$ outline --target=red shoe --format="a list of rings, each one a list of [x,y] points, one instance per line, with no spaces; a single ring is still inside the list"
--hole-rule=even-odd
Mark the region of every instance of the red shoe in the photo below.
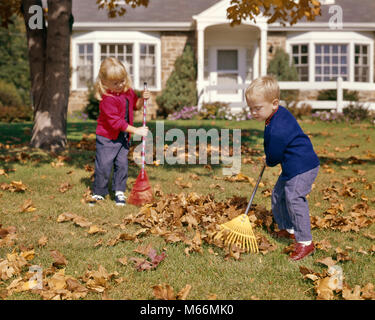
[[[306,245],[297,242],[295,245],[295,249],[290,255],[290,259],[294,261],[300,260],[307,256],[311,254],[315,251],[315,247],[313,241],[310,245]]]
[[[289,233],[287,230],[283,229],[277,232],[274,232],[272,235],[272,237],[277,238],[283,238],[290,239],[294,240],[295,238],[294,234]]]

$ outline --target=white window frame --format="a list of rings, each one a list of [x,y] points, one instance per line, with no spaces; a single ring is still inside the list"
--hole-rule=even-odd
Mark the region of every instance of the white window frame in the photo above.
[[[367,49],[368,51],[366,55],[367,57],[367,64],[365,65],[361,63],[362,64],[356,65],[354,60],[354,68],[357,67],[367,67],[368,69],[368,77],[370,77],[370,70],[371,66],[370,61],[370,48],[369,46],[365,44],[361,44],[355,43],[355,46],[365,47],[369,48]],[[362,51],[363,49],[362,47],[360,54],[359,52],[359,54],[360,59],[364,55]],[[354,52],[354,59],[357,54],[358,53]],[[355,81],[358,82],[364,82],[362,81]],[[354,76],[355,78],[355,73]],[[367,82],[369,81],[364,81]]]
[[[349,74],[348,82],[354,82],[355,51],[354,50],[356,44],[369,46],[369,61],[370,67],[369,83],[374,83],[374,34],[369,32],[333,31],[312,31],[310,32],[291,32],[287,34],[286,45],[286,50],[292,60],[292,46],[300,44],[308,44],[309,58],[309,81],[300,81],[304,86],[300,88],[309,89],[306,86],[307,83],[320,83],[323,90],[327,81],[315,82],[315,44],[348,44]]]
[[[309,78],[309,68],[310,70],[309,61],[309,53],[310,55],[309,48],[309,44],[307,43],[301,43],[297,44],[292,44],[291,47],[291,55],[292,59],[290,59],[294,62],[294,56],[297,55],[300,60],[302,56],[307,56],[308,61],[307,61],[306,65],[301,63],[297,64],[294,63],[294,64],[297,70],[298,76],[300,76],[298,69],[300,67],[307,67],[308,71],[308,73],[307,77]],[[299,46],[297,47],[301,48],[301,46],[307,46],[307,54],[304,54],[300,52],[297,53],[299,54],[295,54],[293,51],[293,47],[295,46]]]
[[[161,91],[161,46],[160,33],[156,32],[121,31],[91,31],[87,32],[77,32],[72,35],[72,62],[72,90],[77,91],[87,91],[87,88],[77,88],[77,72],[78,44],[93,43],[94,61],[94,78],[94,83],[99,72],[101,56],[100,44],[133,44],[133,74],[134,78],[133,85],[133,89],[138,90],[143,90],[143,83],[139,83],[139,70],[140,48],[140,44],[150,44],[155,45],[156,73],[156,87],[150,87],[149,90],[153,92]]]

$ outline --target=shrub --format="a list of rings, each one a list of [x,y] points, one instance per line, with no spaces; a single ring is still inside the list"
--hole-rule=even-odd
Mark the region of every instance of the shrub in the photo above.
[[[289,54],[279,47],[276,51],[275,56],[271,60],[269,64],[267,72],[275,76],[278,81],[299,81],[298,72],[292,60],[291,64]],[[284,101],[287,106],[293,101],[298,100],[299,90],[281,90],[280,95],[280,99]]]
[[[337,90],[335,89],[331,89],[333,90],[320,90],[318,94],[317,100],[321,100],[336,101],[337,99]],[[343,95],[343,99],[349,101],[357,101],[359,100],[358,93],[359,95],[358,91],[352,91],[345,89],[344,90]]]
[[[16,122],[31,121],[33,117],[32,107],[28,106],[1,106],[0,109],[0,122],[5,122],[9,123],[12,122]]]
[[[347,120],[352,121],[360,121],[367,120],[369,119],[371,114],[369,110],[364,105],[357,103],[352,103],[343,109],[343,114]]]
[[[89,84],[88,87],[88,102],[84,110],[90,119],[96,120],[98,118],[99,114],[99,106],[100,102],[95,96],[95,91],[93,85]]]
[[[199,113],[198,108],[197,106],[189,106],[191,107],[186,106],[182,108],[182,109],[171,114],[169,114],[168,119],[173,120],[177,120],[181,119],[188,120],[196,118],[196,117]]]
[[[312,114],[312,109],[311,105],[304,103],[301,106],[297,107],[296,104],[292,104],[288,105],[287,109],[292,113],[295,118],[300,119],[304,116],[311,116]]]
[[[182,55],[175,60],[175,68],[171,75],[167,81],[166,86],[159,96],[156,97],[156,101],[159,107],[158,112],[159,115],[165,116],[186,106],[193,106],[197,104],[196,75],[196,63],[193,51],[189,45],[187,44]]]
[[[319,111],[315,112],[312,114],[312,118],[318,119],[322,121],[335,122],[340,122],[345,120],[343,113],[338,113],[337,111],[333,110],[331,111]]]
[[[211,103],[203,103],[200,111],[198,117],[200,119],[216,119],[224,109],[230,108],[228,103],[217,102],[213,102]]]
[[[2,80],[0,80],[0,101],[1,105],[6,106],[10,106],[19,107],[23,105],[22,99],[19,94],[14,84],[12,83],[8,83]]]

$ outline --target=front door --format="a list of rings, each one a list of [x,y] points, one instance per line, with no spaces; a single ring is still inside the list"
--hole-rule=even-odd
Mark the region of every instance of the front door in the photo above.
[[[238,102],[242,101],[242,90],[236,88],[236,86],[243,83],[244,79],[245,65],[244,49],[240,48],[215,48],[213,54],[212,68],[213,70],[210,75],[211,85],[222,87],[228,86],[232,88],[219,89],[212,92],[211,100],[225,102]]]

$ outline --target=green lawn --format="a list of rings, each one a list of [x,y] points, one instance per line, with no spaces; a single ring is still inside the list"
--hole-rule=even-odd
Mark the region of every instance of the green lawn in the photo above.
[[[266,238],[276,249],[257,254],[241,254],[240,259],[226,259],[225,251],[213,245],[202,242],[202,253],[196,252],[185,253],[186,244],[182,242],[168,243],[162,237],[155,234],[140,234],[137,239],[120,241],[115,245],[105,245],[123,232],[131,233],[140,229],[139,225],[123,224],[124,218],[130,214],[137,214],[140,208],[128,204],[125,208],[117,208],[110,196],[99,206],[91,207],[81,201],[85,192],[91,187],[91,172],[85,170],[86,165],[93,167],[95,152],[74,147],[84,135],[95,133],[95,121],[68,123],[69,150],[64,154],[67,158],[57,158],[41,151],[28,148],[27,143],[30,137],[31,124],[0,124],[0,172],[0,228],[16,227],[17,233],[13,244],[0,242],[0,264],[10,257],[6,254],[34,249],[34,257],[27,263],[41,266],[45,272],[43,276],[46,282],[58,271],[49,269],[54,261],[49,251],[58,250],[66,259],[65,274],[73,277],[86,287],[88,272],[103,266],[109,274],[117,272],[113,277],[106,278],[105,294],[91,289],[83,299],[155,299],[152,286],[168,283],[176,294],[187,285],[191,286],[188,299],[258,299],[316,299],[313,281],[304,278],[300,271],[301,265],[315,272],[324,272],[327,267],[315,261],[331,256],[342,267],[347,285],[353,288],[375,282],[374,245],[370,235],[375,235],[374,216],[366,216],[371,221],[364,227],[360,226],[357,230],[347,232],[329,227],[312,229],[314,241],[331,244],[326,250],[318,249],[315,254],[299,262],[290,262],[284,250],[289,243],[272,239],[264,225],[254,228],[255,233]],[[343,210],[333,213],[339,217],[350,217],[354,205],[368,206],[367,213],[374,209],[375,167],[375,127],[368,123],[348,124],[342,123],[334,124],[306,119],[299,121],[305,132],[309,134],[321,161],[321,169],[309,198],[311,217],[327,218],[326,210],[341,204]],[[201,197],[212,194],[216,203],[237,196],[249,198],[253,187],[249,182],[231,182],[224,179],[221,163],[208,168],[203,165],[165,165],[149,165],[146,169],[152,186],[160,188],[164,195],[196,192]],[[251,160],[241,165],[241,173],[256,180],[260,167],[260,158],[263,154],[263,124],[253,121],[242,122],[201,120],[197,121],[165,121],[165,130],[180,128],[186,132],[190,128],[242,129],[242,146],[250,147],[253,153],[242,156]],[[140,245],[151,244],[158,254],[165,250],[167,257],[153,270],[137,271],[130,257],[142,257],[139,253],[132,251]],[[26,279],[28,266],[24,264],[19,272],[13,272],[11,277],[0,279],[0,297],[7,299],[41,299],[41,295],[31,291],[9,292],[5,289],[17,278]],[[261,185],[253,202],[270,210],[270,199],[265,191],[271,190],[277,179],[280,167],[266,169]],[[88,234],[88,228],[78,226],[71,221],[58,223],[57,218],[67,212],[77,215],[104,229],[103,233]],[[139,167],[132,163],[129,168],[128,193],[139,172]],[[21,181],[28,188],[23,192],[12,192],[6,188],[13,181]],[[21,206],[30,199],[34,208],[26,212],[21,212]],[[181,188],[175,182],[178,178],[191,184],[191,188]],[[71,187],[65,192],[58,191],[65,182]],[[129,259],[124,266],[117,260],[125,256]],[[48,238],[44,246],[37,243],[43,236]],[[194,232],[185,228],[187,238],[194,236]],[[154,133],[156,122],[152,121],[148,125]],[[341,299],[341,295],[336,294],[335,299]],[[340,256],[340,249],[345,253]],[[344,192],[348,187],[350,192]]]

